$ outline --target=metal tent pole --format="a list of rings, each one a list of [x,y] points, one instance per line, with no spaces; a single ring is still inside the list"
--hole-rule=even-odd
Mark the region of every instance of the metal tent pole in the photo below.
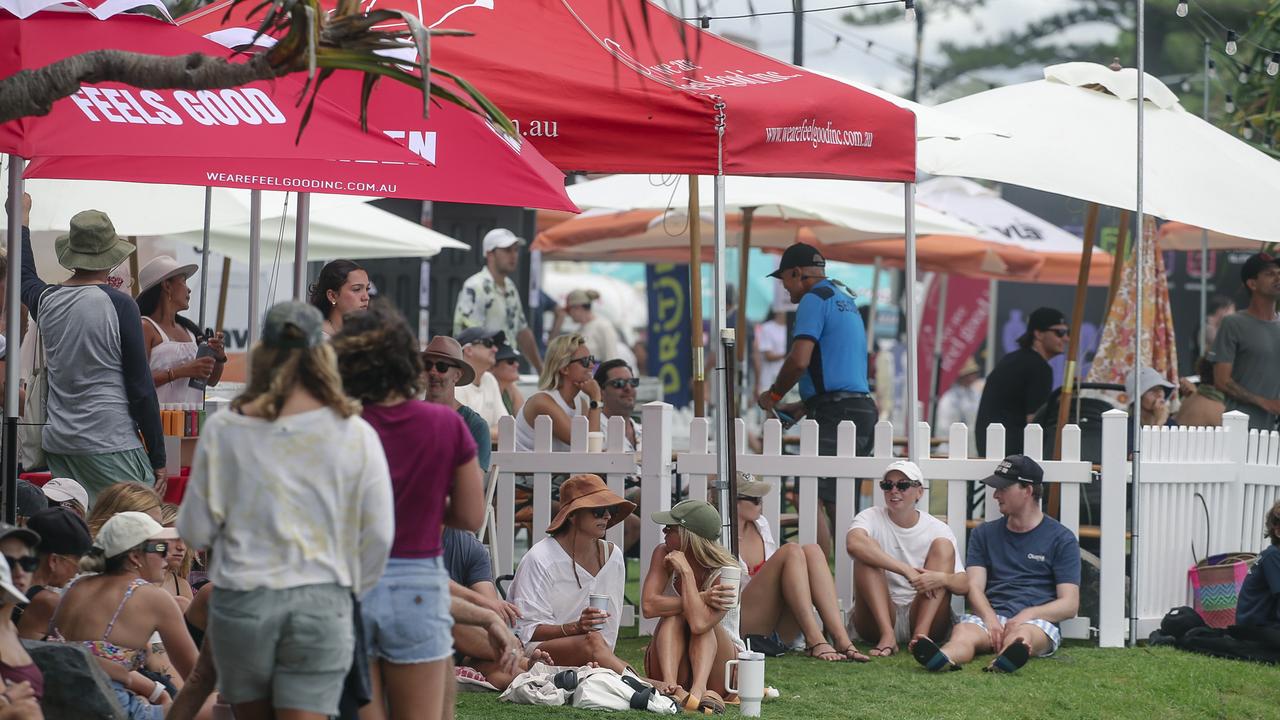
[[[20,362],[16,361],[20,357],[21,335],[21,243],[24,159],[10,154],[8,173],[8,210],[9,216],[7,242],[8,259],[6,277],[6,324],[7,358],[14,361],[6,362],[5,373],[3,469],[3,518],[6,523],[16,522],[17,434],[19,408]]]
[[[211,218],[212,186],[207,186],[205,190],[203,227],[202,232],[202,242],[200,280],[200,296],[198,316],[199,320],[199,328],[203,331],[206,327],[206,317],[208,286],[210,246]]]
[[[915,206],[916,186],[914,182],[906,182],[904,186],[905,248],[906,255],[905,272],[905,295],[907,315],[906,360],[907,371],[906,386],[906,416],[907,457],[914,461],[919,459],[920,448],[916,447],[916,426],[919,419],[918,392],[919,371],[918,362],[918,346],[919,336],[917,297],[917,257],[915,221]]]
[[[1208,231],[1202,228],[1201,239],[1201,249],[1200,316],[1199,344],[1201,355],[1206,355],[1209,349],[1205,347],[1207,340],[1207,286],[1209,279],[1207,275],[1208,269]],[[1205,121],[1209,122],[1210,88],[1210,44],[1208,39],[1203,40],[1203,55],[1204,77],[1202,117]]]
[[[251,194],[250,211],[250,243],[249,266],[248,311],[248,325],[247,350],[251,350],[259,337],[259,325],[261,314],[259,306],[261,263],[261,224],[262,202],[261,191],[253,190]]]
[[[1136,381],[1142,365],[1144,285],[1143,281],[1144,213],[1144,152],[1145,54],[1144,50],[1145,32],[1144,3],[1138,3],[1136,29],[1137,74],[1137,98],[1136,201],[1134,247],[1136,279],[1134,346],[1135,358],[1133,376]],[[1132,553],[1130,591],[1130,645],[1136,647],[1138,627],[1139,567],[1141,482],[1141,452],[1140,395],[1134,391],[1131,409],[1135,430],[1132,443],[1132,514],[1131,549]]]
[[[295,234],[294,271],[293,280],[294,286],[293,299],[305,302],[307,294],[306,290],[308,246],[309,235],[310,193],[300,192],[297,196],[297,205],[295,213]]]

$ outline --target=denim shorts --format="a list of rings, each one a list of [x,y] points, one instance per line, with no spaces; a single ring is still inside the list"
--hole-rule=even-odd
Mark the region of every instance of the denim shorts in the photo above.
[[[1047,657],[1055,653],[1061,642],[1061,636],[1059,628],[1053,623],[1040,619],[1032,619],[1026,623],[1043,631],[1050,641],[1050,645],[1048,649],[1041,657]],[[989,630],[984,622],[979,616],[972,614],[964,614],[957,620],[955,624],[969,623],[977,625],[984,630]],[[1002,627],[1009,621],[1008,617],[996,615]]]
[[[390,558],[380,581],[361,601],[365,638],[369,655],[396,664],[414,664],[438,661],[451,657],[453,652],[452,635],[453,620],[450,611],[449,578],[441,557],[420,559]]]
[[[355,641],[351,591],[333,583],[274,590],[231,591],[216,587],[210,603],[208,635],[214,639],[213,654],[220,694],[232,705],[269,699],[275,709],[294,709],[328,716],[337,715],[345,678],[352,665]]]
[[[152,705],[145,699],[128,690],[119,682],[111,681],[110,684],[116,698],[124,712],[124,717],[128,720],[164,720],[164,708],[158,705]]]

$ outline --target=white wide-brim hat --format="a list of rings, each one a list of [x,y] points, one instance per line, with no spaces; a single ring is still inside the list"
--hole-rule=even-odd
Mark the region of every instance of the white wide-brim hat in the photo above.
[[[199,266],[195,264],[179,265],[174,258],[165,255],[161,255],[154,258],[143,266],[139,272],[139,295],[167,279],[179,275],[189,278],[199,270]]]

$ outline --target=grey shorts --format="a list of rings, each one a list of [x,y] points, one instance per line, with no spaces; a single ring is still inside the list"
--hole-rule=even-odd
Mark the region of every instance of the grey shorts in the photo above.
[[[369,655],[396,664],[413,664],[433,662],[450,658],[453,652],[452,637],[453,620],[450,611],[449,575],[440,557],[419,559],[391,558],[377,585],[362,598],[361,607],[365,638]]]
[[[141,448],[111,453],[83,455],[66,455],[46,451],[47,463],[53,477],[69,477],[80,483],[88,493],[90,506],[86,510],[91,509],[99,494],[116,483],[128,481],[138,482],[149,487],[154,487],[155,476],[145,452]]]
[[[231,705],[269,699],[275,709],[292,709],[332,716],[338,714],[344,681],[353,661],[354,631],[350,590],[327,583],[280,590],[233,591],[216,588],[211,599],[208,632],[213,641],[213,653],[220,692]]]

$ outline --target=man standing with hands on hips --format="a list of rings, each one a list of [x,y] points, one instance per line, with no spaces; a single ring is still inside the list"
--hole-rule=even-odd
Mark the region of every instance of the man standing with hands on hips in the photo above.
[[[855,422],[858,455],[870,455],[878,411],[867,380],[867,343],[865,329],[857,308],[854,294],[848,287],[825,276],[825,258],[813,246],[797,243],[786,249],[776,271],[769,275],[781,281],[792,303],[798,304],[791,347],[772,385],[760,394],[757,404],[767,412],[774,411],[784,420],[810,416],[819,424],[819,454],[836,455],[837,427],[843,419]],[[835,505],[835,480],[823,478],[819,485],[819,496],[825,506],[828,522]],[[788,405],[778,404],[786,393],[799,380],[802,402]],[[829,548],[830,530],[819,532],[825,549]]]

